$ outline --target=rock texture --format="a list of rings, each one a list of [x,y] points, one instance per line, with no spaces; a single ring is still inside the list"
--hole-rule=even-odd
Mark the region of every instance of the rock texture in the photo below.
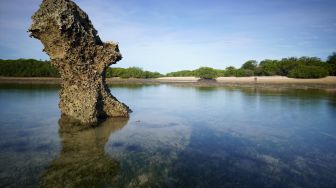
[[[44,51],[50,56],[51,62],[59,71],[62,79],[62,87],[60,93],[60,101],[59,105],[61,113],[76,119],[85,124],[93,124],[97,123],[99,119],[103,119],[107,117],[128,117],[129,109],[126,105],[120,102],[110,94],[110,91],[105,82],[106,69],[111,65],[122,59],[122,56],[118,49],[118,45],[112,42],[102,42],[88,17],[88,15],[83,11],[73,2],[69,0],[43,0],[39,10],[32,16],[33,22],[29,31],[32,37],[39,39],[44,44]]]

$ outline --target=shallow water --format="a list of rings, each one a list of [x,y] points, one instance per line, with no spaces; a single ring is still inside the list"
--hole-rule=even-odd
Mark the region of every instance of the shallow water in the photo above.
[[[67,185],[71,187],[281,187],[336,187],[336,123],[336,94],[321,90],[299,90],[240,88],[187,87],[167,85],[129,86],[111,86],[112,93],[120,100],[130,106],[133,111],[129,119],[118,118],[105,121],[98,128],[84,128],[76,126],[69,120],[61,116],[58,107],[58,86],[34,86],[0,85],[0,187],[63,187]]]

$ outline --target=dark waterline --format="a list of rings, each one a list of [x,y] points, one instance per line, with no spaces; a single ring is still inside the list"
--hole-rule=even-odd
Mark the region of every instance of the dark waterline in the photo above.
[[[336,93],[320,90],[271,89],[245,88],[189,87],[166,85],[111,86],[112,92],[117,98],[131,107],[133,111],[129,119],[109,119],[96,128],[89,129],[76,126],[69,120],[61,116],[58,107],[58,86],[10,85],[0,85],[0,187],[63,187],[67,185],[71,187],[234,187],[336,187]]]

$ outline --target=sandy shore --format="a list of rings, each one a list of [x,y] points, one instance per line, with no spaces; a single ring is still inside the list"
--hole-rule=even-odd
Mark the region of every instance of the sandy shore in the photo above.
[[[216,81],[201,80],[195,77],[165,77],[154,79],[133,79],[109,78],[105,81],[109,84],[158,84],[162,83],[167,84],[190,85],[201,86],[230,86],[269,87],[280,87],[303,88],[319,88],[336,89],[336,76],[331,76],[327,77],[318,79],[299,79],[289,78],[281,76],[269,76],[265,77],[220,77],[216,79]],[[60,78],[40,77],[0,77],[0,83],[5,84],[60,84]]]

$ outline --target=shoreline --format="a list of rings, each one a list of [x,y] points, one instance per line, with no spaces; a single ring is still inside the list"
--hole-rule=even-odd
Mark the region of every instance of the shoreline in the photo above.
[[[198,86],[207,86],[211,87],[224,86],[260,87],[273,87],[305,89],[336,89],[336,76],[329,76],[324,78],[314,79],[300,79],[290,78],[282,76],[262,76],[258,77],[220,77],[215,80],[199,80],[199,78],[193,77],[164,77],[152,79],[138,79],[132,78],[128,79],[114,78],[107,78],[105,82],[109,85],[115,85],[122,84],[120,85],[137,84],[171,84],[175,85]],[[45,77],[0,77],[0,84],[50,84],[57,85],[61,83],[61,78]]]

